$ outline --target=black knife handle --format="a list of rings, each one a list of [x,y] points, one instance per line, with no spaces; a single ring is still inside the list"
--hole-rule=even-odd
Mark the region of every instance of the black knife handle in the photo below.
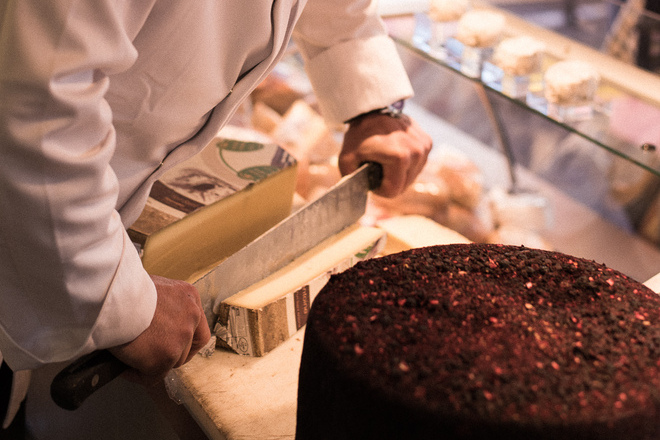
[[[92,352],[82,357],[65,368],[56,375],[51,384],[51,397],[56,404],[64,409],[75,410],[93,393],[123,373],[129,367],[106,350]]]
[[[364,162],[360,165],[368,164],[369,168],[367,173],[368,185],[370,190],[375,190],[379,188],[382,182],[383,178],[383,168],[381,164],[376,162],[368,161],[369,162]]]

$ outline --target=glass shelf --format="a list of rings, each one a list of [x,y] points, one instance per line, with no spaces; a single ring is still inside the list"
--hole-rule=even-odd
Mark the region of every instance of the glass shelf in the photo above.
[[[466,69],[459,55],[462,49],[461,43],[450,39],[443,50],[433,49],[429,44],[433,24],[426,14],[420,13],[414,16],[414,32],[397,32],[396,25],[392,31],[392,36],[397,43],[427,60],[448,69],[474,82],[478,87],[482,87],[488,95],[494,94],[507,100],[515,105],[538,115],[574,134],[660,177],[660,152],[656,152],[652,141],[635,144],[620,138],[611,130],[612,104],[615,100],[628,99],[641,99],[606,79],[601,79],[595,100],[588,116],[579,120],[564,120],[551,112],[541,90],[532,88],[531,92],[522,97],[513,97],[507,93],[503,93],[501,85],[497,77],[499,70],[488,61],[488,53],[480,54],[485,57],[483,68],[477,73]],[[549,54],[545,54],[544,69],[560,59]],[[644,103],[652,108],[660,108],[654,104]],[[658,77],[658,87],[660,87],[660,77]]]

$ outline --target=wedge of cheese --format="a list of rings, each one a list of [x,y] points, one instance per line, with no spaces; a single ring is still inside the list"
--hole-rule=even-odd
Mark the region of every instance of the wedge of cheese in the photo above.
[[[262,356],[278,346],[305,325],[311,303],[332,274],[340,272],[352,266],[359,261],[375,256],[383,249],[386,233],[378,228],[355,224],[336,235],[327,239],[311,250],[302,255],[285,267],[252,286],[234,295],[223,302],[218,314],[218,320],[214,330],[219,345],[228,347],[240,354],[252,356]]]
[[[144,210],[139,218],[129,229],[129,235],[142,249],[142,262],[148,273],[192,282],[203,272],[237,251],[290,214],[295,187],[297,162],[289,153],[275,144],[217,137],[202,152],[165,173],[154,186]]]
[[[377,222],[377,226],[387,232],[387,243],[383,251],[384,255],[395,253],[414,248],[436,245],[459,243],[471,243],[468,239],[459,233],[436,222],[426,217],[419,215],[402,215],[381,220]]]

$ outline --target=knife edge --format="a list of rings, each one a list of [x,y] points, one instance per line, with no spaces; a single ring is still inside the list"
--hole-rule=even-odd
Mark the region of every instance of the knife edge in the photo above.
[[[382,167],[375,163],[365,163],[354,172],[344,177],[320,197],[308,203],[277,224],[250,243],[220,263],[193,283],[198,289],[209,326],[213,329],[221,302],[226,299],[282,268],[301,255],[326,239],[358,221],[365,214],[368,191],[379,186],[382,179]]]

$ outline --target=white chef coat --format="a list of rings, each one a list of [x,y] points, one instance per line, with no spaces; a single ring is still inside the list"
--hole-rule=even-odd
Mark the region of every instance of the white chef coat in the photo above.
[[[149,325],[155,309],[156,292],[124,230],[138,217],[153,182],[166,169],[200,151],[282,56],[296,24],[295,37],[326,118],[334,123],[410,96],[412,92],[394,45],[386,36],[371,0],[0,0],[0,267],[0,349],[7,363],[16,370],[72,359],[93,350],[117,345],[134,339]]]

